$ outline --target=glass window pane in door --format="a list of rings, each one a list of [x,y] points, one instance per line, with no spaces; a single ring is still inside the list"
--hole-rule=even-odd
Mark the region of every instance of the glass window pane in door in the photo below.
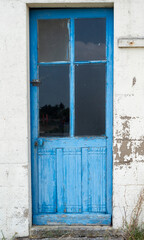
[[[51,66],[40,66],[39,69],[40,86],[39,87],[39,135],[45,137],[54,137],[58,136],[60,137],[69,136],[69,65],[55,65]]]
[[[106,88],[105,79],[106,75],[105,77],[106,68],[105,64],[83,64],[85,65],[81,65],[75,66],[75,136],[100,136],[105,134],[105,100],[106,98],[105,93],[105,86]]]
[[[75,61],[79,61],[98,60],[102,60],[106,59],[106,19],[104,18],[91,18],[87,19],[76,19],[75,22]]]
[[[38,23],[38,58],[39,62],[44,62],[63,61],[68,61],[69,59],[69,33],[68,26],[69,20],[67,19],[49,19],[47,20],[39,20]]]

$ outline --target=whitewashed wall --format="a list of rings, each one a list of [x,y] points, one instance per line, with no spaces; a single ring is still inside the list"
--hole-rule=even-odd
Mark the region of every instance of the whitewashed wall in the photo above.
[[[113,156],[114,160],[113,177],[113,224],[115,228],[121,226],[126,213],[128,220],[135,205],[140,192],[144,185],[144,103],[144,48],[118,48],[117,40],[121,37],[144,37],[144,1],[140,0],[116,0],[114,6],[114,141]],[[141,217],[141,221],[144,221],[144,207],[143,209],[143,213]]]
[[[28,236],[31,223],[31,195],[30,142],[30,131],[29,120],[30,116],[29,109],[29,86],[28,33],[28,23],[29,7],[65,7],[70,6],[105,7],[114,7],[114,130],[114,142],[113,155],[114,159],[113,174],[113,227],[117,228],[122,226],[124,217],[126,212],[128,219],[136,203],[140,191],[144,186],[144,48],[118,48],[118,38],[123,37],[144,37],[144,0],[114,0],[116,1],[102,0],[65,1],[23,0],[0,0],[0,230],[2,230],[6,237],[11,238],[16,231],[19,236]],[[140,220],[143,221],[144,209]]]

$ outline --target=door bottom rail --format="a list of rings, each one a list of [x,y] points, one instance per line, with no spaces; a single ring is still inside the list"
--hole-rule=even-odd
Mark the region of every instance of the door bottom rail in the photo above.
[[[88,213],[82,214],[45,214],[33,215],[33,224],[36,225],[73,225],[77,224],[84,225],[111,225],[111,215],[109,214],[104,214]]]

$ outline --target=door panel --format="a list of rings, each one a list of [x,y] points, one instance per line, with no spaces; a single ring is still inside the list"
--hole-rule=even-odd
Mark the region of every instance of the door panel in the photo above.
[[[112,40],[113,36],[112,9],[31,9],[30,15],[31,77],[31,125],[32,181],[33,219],[33,224],[41,225],[62,224],[86,224],[111,225],[112,203],[112,49],[113,45]]]
[[[66,213],[94,212],[99,213],[106,213],[106,147],[93,147],[89,148],[83,147],[75,147],[67,148],[69,147],[57,148],[46,148],[46,146],[44,151],[42,150],[38,152],[39,170],[39,211],[43,213],[61,212]],[[57,207],[57,202],[59,203]]]
[[[56,212],[56,187],[57,183],[56,178],[56,168],[57,170],[56,161],[56,154],[55,150],[50,150],[50,149],[44,154],[38,154],[39,175],[39,212],[43,213],[47,212],[51,213]]]
[[[105,213],[106,211],[106,167],[106,148],[101,148],[90,148],[88,151],[88,167],[89,187],[89,212],[96,212]]]

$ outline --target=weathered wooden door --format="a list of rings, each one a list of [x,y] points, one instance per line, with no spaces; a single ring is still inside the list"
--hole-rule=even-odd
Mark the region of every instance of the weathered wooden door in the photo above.
[[[41,225],[54,224],[90,224],[107,225],[111,224],[112,202],[112,89],[112,56],[113,26],[112,9],[32,9],[30,12],[30,59],[31,81],[31,130],[32,174],[32,195],[33,217],[33,224]]]

